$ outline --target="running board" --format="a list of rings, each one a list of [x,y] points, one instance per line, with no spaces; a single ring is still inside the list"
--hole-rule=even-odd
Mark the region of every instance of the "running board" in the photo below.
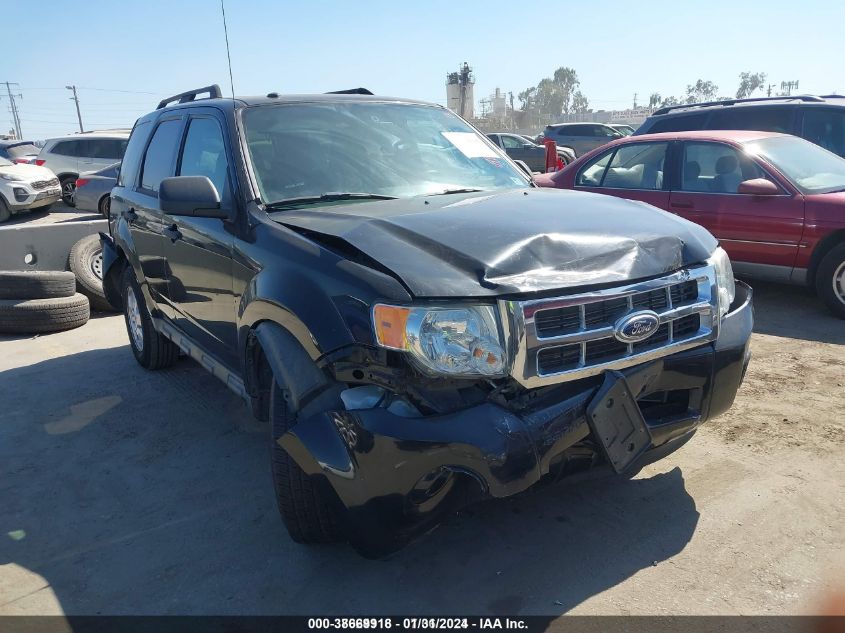
[[[207,352],[195,342],[163,318],[152,317],[153,323],[156,330],[174,343],[188,356],[197,362],[210,373],[221,381],[232,391],[239,396],[248,404],[250,403],[243,381],[219,361]]]

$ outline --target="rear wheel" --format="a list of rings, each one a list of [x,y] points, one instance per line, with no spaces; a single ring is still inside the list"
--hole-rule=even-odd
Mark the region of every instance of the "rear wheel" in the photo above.
[[[61,180],[61,189],[62,201],[68,206],[75,207],[75,203],[74,199],[76,187],[76,176],[64,176]]]
[[[285,399],[283,391],[274,380],[272,385],[270,397],[270,411],[272,450],[272,473],[278,508],[290,535],[294,541],[305,544],[334,542],[341,539],[341,532],[336,514],[325,492],[319,488],[318,482],[308,476],[280,445],[277,441],[295,424],[295,415],[292,415]]]
[[[836,246],[824,256],[816,272],[816,289],[819,296],[833,313],[841,318],[845,318],[845,242]]]
[[[100,201],[98,207],[99,213],[109,220],[110,214],[110,195],[105,195]]]
[[[178,358],[179,348],[168,339],[156,331],[132,268],[128,265],[123,274],[123,293],[124,315],[130,343],[133,354],[140,365],[148,370],[156,370],[168,367],[174,364]]]

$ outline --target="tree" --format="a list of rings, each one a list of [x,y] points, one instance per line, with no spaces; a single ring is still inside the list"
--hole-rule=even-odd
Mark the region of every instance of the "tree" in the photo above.
[[[657,107],[661,102],[661,94],[654,92],[649,97],[648,109],[653,109]]]
[[[660,107],[664,107],[678,105],[681,103],[675,96],[670,96],[663,99],[660,104]]]
[[[526,111],[531,111],[535,110],[536,100],[536,87],[532,87],[518,93],[517,97],[520,102],[521,110]]]
[[[766,73],[758,72],[754,73],[748,72],[742,72],[740,75],[740,84],[736,94],[736,98],[741,99],[749,97],[757,90],[764,90],[767,77]]]
[[[558,92],[561,105],[561,112],[568,114],[572,108],[572,99],[575,88],[580,83],[575,70],[568,67],[559,67],[554,73],[553,78],[553,82]]]
[[[579,90],[575,91],[572,97],[572,104],[571,108],[573,112],[578,113],[585,113],[589,111],[589,102],[585,95]]]
[[[686,103],[692,104],[693,103],[715,100],[718,90],[718,86],[711,81],[705,81],[699,78],[695,84],[687,86],[687,94]]]

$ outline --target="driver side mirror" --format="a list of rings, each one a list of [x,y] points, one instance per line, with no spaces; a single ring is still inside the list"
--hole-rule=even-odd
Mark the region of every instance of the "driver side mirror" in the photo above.
[[[764,178],[757,178],[743,181],[738,186],[737,193],[741,194],[761,196],[774,195],[778,195],[780,191],[779,187],[774,183]]]
[[[180,216],[205,217],[225,219],[229,219],[229,213],[221,208],[220,196],[215,186],[207,176],[177,176],[163,179],[160,184],[159,191],[159,202],[162,212],[171,215]]]

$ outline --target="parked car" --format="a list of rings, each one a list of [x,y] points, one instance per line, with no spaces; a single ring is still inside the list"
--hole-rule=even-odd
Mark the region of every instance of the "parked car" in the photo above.
[[[116,182],[120,166],[119,162],[98,171],[84,173],[76,180],[75,197],[75,206],[80,211],[100,212],[104,217],[109,218],[110,198],[110,193]]]
[[[0,158],[4,158],[12,162],[26,164],[35,162],[39,152],[39,148],[31,141],[10,140],[0,141]]]
[[[625,135],[607,125],[599,123],[566,123],[546,126],[542,138],[556,141],[557,145],[571,149],[577,157],[609,142]]]
[[[69,206],[75,206],[74,197],[77,179],[81,173],[103,169],[122,159],[129,136],[129,130],[109,130],[105,131],[81,133],[47,140],[36,159],[36,164],[50,168],[59,178],[62,188],[62,200]]]
[[[801,137],[845,158],[845,96],[836,95],[818,96],[803,96],[791,97],[764,97],[663,107],[653,114],[636,130],[635,135],[696,130],[757,130],[790,134]]]
[[[544,146],[538,145],[524,136],[512,133],[491,133],[486,136],[495,144],[506,152],[508,156],[515,160],[523,160],[533,172],[544,172],[546,168],[546,151]],[[570,152],[563,148],[557,148],[557,153],[564,165],[574,161],[574,155]]]
[[[620,124],[608,123],[607,126],[615,130],[624,136],[628,136],[633,134],[635,130],[633,127],[627,124]]]
[[[167,98],[135,124],[112,196],[109,235],[103,235],[103,290],[112,305],[123,308],[132,352],[141,366],[156,370],[176,362],[180,348],[246,400],[257,419],[269,422],[274,486],[280,512],[293,540],[308,543],[345,539],[366,556],[380,556],[431,530],[441,517],[479,498],[512,496],[535,484],[597,465],[627,473],[678,448],[703,422],[729,409],[745,372],[752,322],[751,289],[734,281],[729,258],[705,229],[680,218],[612,197],[538,189],[463,119],[442,106],[360,93],[224,98],[216,85]]]
[[[781,134],[746,131],[693,131],[627,137],[580,158],[560,173],[538,176],[534,181],[543,186],[590,191],[643,201],[699,224],[713,232],[730,256],[738,273],[766,280],[809,284],[835,314],[845,318],[845,160],[805,140]]]
[[[58,179],[49,169],[39,166],[14,163],[4,158],[0,158],[0,222],[5,222],[14,214],[35,209],[44,210],[61,198],[61,191]]]

